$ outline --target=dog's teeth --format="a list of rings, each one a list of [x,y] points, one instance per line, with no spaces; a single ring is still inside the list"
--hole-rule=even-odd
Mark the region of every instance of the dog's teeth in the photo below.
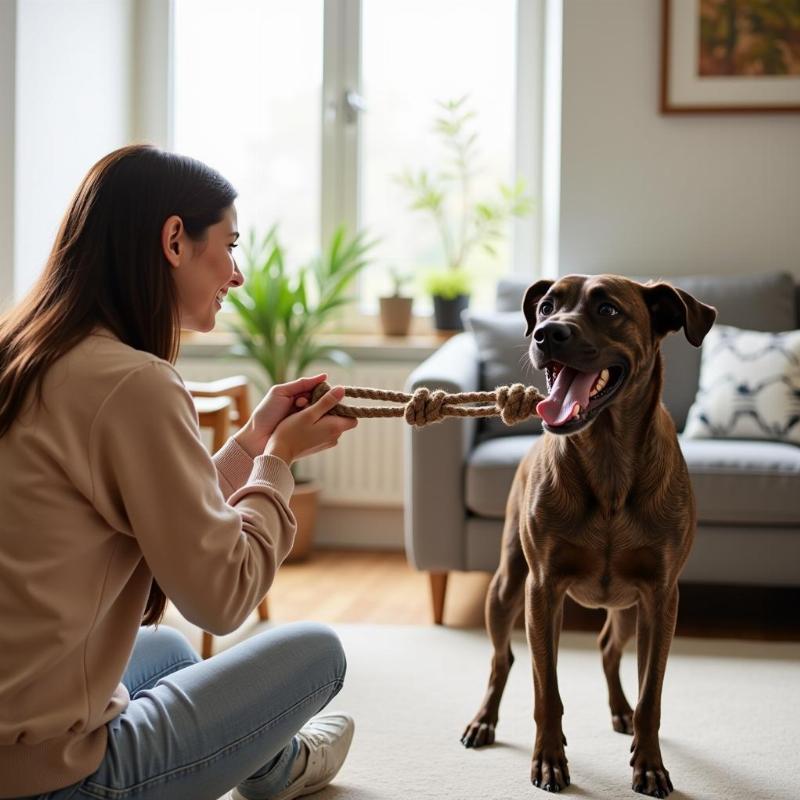
[[[595,385],[593,390],[590,395],[591,396],[601,391],[606,386],[608,382],[610,377],[610,373],[608,369],[603,369]]]
[[[604,388],[607,382],[601,377],[597,382],[594,387],[592,391],[590,392],[590,396],[594,396]]]

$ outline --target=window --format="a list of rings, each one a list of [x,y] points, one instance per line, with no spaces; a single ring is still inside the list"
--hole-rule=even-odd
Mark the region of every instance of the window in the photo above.
[[[415,272],[445,264],[440,237],[430,215],[409,210],[409,196],[393,177],[407,168],[441,171],[446,153],[432,129],[435,116],[441,115],[436,102],[454,100],[468,94],[467,105],[477,113],[474,127],[479,135],[480,156],[476,163],[482,173],[470,191],[473,199],[494,198],[499,180],[511,183],[514,167],[515,49],[516,0],[405,0],[401,3],[388,3],[383,0],[362,0],[362,86],[368,110],[363,116],[360,221],[383,239],[376,253],[378,262],[363,284],[362,305],[374,308],[378,294],[387,289],[386,273],[380,268],[395,264],[402,272]],[[509,241],[507,237],[494,259],[477,249],[468,265],[476,279],[473,305],[492,305],[496,277],[509,271]]]
[[[208,163],[233,183],[239,193],[237,204],[239,229],[244,238],[252,227],[263,234],[276,222],[293,259],[305,260],[318,251],[320,236],[320,163],[323,0],[225,0],[174,0],[174,149]]]
[[[367,229],[379,241],[373,267],[364,275],[360,289],[361,310],[373,313],[379,296],[389,288],[388,266],[417,274],[444,261],[436,226],[424,213],[409,211],[409,196],[395,179],[403,170],[441,167],[441,147],[432,129],[437,103],[468,95],[468,104],[475,112],[482,174],[470,191],[476,199],[494,196],[499,182],[510,183],[514,177],[520,114],[517,85],[518,14],[529,13],[539,0],[405,0],[393,3],[385,0],[234,0],[221,4],[212,0],[174,0],[174,149],[207,161],[233,182],[240,194],[237,206],[243,235],[253,226],[262,233],[277,221],[291,263],[299,263],[318,251],[321,240],[339,223]],[[496,278],[513,270],[510,234],[494,258],[477,251],[470,267],[477,280],[473,306],[492,306]],[[425,312],[429,302],[417,285],[417,311]],[[528,252],[526,267],[535,256]]]

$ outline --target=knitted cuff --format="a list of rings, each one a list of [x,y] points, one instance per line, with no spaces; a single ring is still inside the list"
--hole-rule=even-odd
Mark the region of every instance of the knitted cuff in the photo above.
[[[245,484],[253,469],[254,464],[253,460],[249,455],[238,443],[232,436],[212,458],[218,471],[231,486],[234,492]]]
[[[290,469],[283,460],[275,456],[256,456],[247,483],[265,482],[274,487],[277,491],[287,502],[291,496],[294,488],[294,479]]]

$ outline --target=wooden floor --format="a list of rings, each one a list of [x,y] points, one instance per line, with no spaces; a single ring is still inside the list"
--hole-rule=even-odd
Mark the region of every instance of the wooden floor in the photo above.
[[[274,621],[313,620],[328,622],[351,622],[431,625],[432,617],[428,576],[409,567],[403,553],[318,550],[304,563],[285,563],[280,569],[269,595],[270,615]],[[713,586],[684,586],[681,590],[680,610],[677,631],[678,635],[800,641],[800,589],[761,589]],[[488,573],[454,573],[450,574],[445,607],[445,624],[454,627],[483,627],[483,604],[490,577]],[[584,609],[568,600],[564,620],[566,629],[599,631],[604,619],[604,611]]]
[[[270,616],[276,620],[287,621],[309,619],[326,622],[353,622],[407,624],[430,624],[432,620],[428,575],[410,568],[403,553],[321,550],[316,550],[307,561],[300,563],[285,562],[279,570],[269,596]],[[484,573],[453,573],[449,583],[445,613],[447,624],[459,627],[481,627],[483,623],[483,599],[491,576]]]

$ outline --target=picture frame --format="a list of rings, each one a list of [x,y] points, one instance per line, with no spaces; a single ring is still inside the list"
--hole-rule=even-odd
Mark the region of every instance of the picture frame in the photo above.
[[[781,15],[771,16],[766,23],[758,15],[763,5],[751,0],[662,0],[662,22],[660,108],[661,114],[715,113],[800,113],[800,43],[787,27],[785,35],[780,26]],[[787,2],[780,13],[794,15],[793,5]]]

